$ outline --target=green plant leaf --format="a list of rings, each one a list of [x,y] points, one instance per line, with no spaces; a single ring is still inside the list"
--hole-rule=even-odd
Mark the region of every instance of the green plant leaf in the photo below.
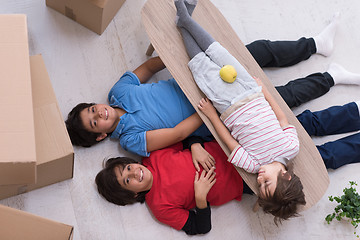
[[[343,190],[344,195],[340,196],[329,196],[329,201],[334,202],[335,200],[338,204],[334,209],[333,213],[327,215],[325,218],[328,224],[335,218],[339,221],[343,219],[347,219],[351,221],[349,221],[356,230],[360,222],[360,196],[357,192],[354,186],[357,186],[357,183],[354,181],[349,181],[350,187],[348,188],[345,187]],[[354,231],[354,235],[356,235],[356,231]]]

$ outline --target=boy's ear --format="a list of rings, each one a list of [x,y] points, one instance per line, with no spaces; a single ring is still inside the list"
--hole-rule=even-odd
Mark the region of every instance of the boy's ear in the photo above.
[[[107,137],[107,134],[105,133],[101,133],[96,139],[96,141],[100,141]]]
[[[283,171],[282,173],[282,177],[287,180],[290,181],[291,179],[291,174],[287,171]]]

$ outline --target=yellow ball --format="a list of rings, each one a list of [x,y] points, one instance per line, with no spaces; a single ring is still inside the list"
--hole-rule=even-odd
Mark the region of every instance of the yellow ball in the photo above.
[[[228,83],[233,83],[235,80],[237,76],[237,73],[235,69],[232,65],[225,65],[220,69],[219,73],[222,80]]]

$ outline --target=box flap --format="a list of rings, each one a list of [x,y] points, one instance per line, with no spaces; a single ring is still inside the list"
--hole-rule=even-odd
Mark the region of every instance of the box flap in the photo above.
[[[1,136],[0,143],[0,185],[5,184],[11,184],[34,183],[36,179],[35,168],[36,160],[33,107],[31,85],[30,70],[26,15],[0,15],[0,77],[1,81],[0,94],[0,106],[4,115],[0,120],[0,132]]]
[[[44,218],[22,211],[1,205],[0,206],[0,233],[1,239],[6,240],[25,240],[23,239],[32,240],[46,239],[57,240],[67,240],[72,239],[73,233],[73,227],[62,223],[57,222]]]
[[[57,100],[48,75],[45,64],[41,56],[42,55],[31,56],[31,71],[32,85],[34,108],[36,136],[36,142],[37,164],[38,165],[51,160],[57,159],[70,154],[73,154],[73,148],[69,137],[67,133],[65,124],[57,103]]]
[[[105,8],[106,4],[110,1],[108,0],[90,0],[91,3],[99,7],[99,8],[103,8],[101,9]]]

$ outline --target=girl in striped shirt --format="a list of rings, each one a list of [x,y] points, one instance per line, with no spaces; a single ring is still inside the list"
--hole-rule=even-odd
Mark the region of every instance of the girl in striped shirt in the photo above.
[[[220,137],[231,151],[228,161],[249,172],[258,174],[257,180],[259,185],[259,202],[265,211],[273,214],[276,220],[285,219],[297,215],[297,205],[306,203],[301,182],[292,171],[288,171],[287,166],[288,161],[296,156],[299,150],[299,143],[295,127],[289,124],[285,115],[276,102],[258,79],[254,79],[234,57],[208,34],[201,26],[192,19],[188,13],[184,0],[176,0],[175,5],[177,9],[177,25],[181,32],[188,54],[191,59],[188,65],[198,86],[209,99],[202,99],[198,107],[210,120]],[[237,72],[236,80],[232,83],[223,82],[218,72],[225,65],[232,65]],[[219,117],[216,110],[220,113]]]

